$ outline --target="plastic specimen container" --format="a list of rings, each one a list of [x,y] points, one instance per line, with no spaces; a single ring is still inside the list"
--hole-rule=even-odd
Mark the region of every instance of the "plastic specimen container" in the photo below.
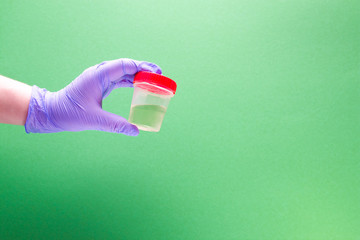
[[[136,125],[140,130],[147,131],[156,132],[160,131],[161,126],[171,98],[174,96],[177,86],[176,82],[169,78],[159,74],[142,71],[136,74],[134,78],[134,89],[129,118],[129,122]]]

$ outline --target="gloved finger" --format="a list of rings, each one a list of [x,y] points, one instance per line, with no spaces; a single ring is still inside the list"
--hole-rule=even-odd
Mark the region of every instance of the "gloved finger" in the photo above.
[[[130,136],[136,136],[140,133],[139,132],[138,128],[134,125],[130,123],[124,118],[115,114],[102,110],[101,110],[98,117],[97,128],[98,130],[110,132],[115,133],[121,133]]]
[[[157,65],[153,63],[149,62],[142,61],[144,62],[140,62],[140,64],[138,66],[138,71],[146,71],[155,73],[160,74],[162,74],[162,72],[161,68]]]
[[[98,65],[97,67],[103,74],[107,76],[107,80],[111,82],[117,82],[121,80],[124,76],[128,75],[132,76],[139,71],[148,71],[156,73],[161,74],[162,72],[160,67],[153,63],[143,61],[139,61],[131,59],[121,58],[123,59],[120,59],[109,61],[104,62]]]
[[[122,87],[133,87],[133,85],[134,75],[126,75],[122,77],[121,80],[107,84],[107,87],[103,89],[103,92],[102,99],[105,99],[112,91],[114,89]]]

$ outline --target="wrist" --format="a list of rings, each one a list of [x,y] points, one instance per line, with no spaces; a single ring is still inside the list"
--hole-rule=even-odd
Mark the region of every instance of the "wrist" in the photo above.
[[[32,88],[30,101],[29,104],[28,113],[25,124],[25,129],[26,133],[47,133],[63,131],[59,127],[54,124],[48,114],[47,98],[49,98],[52,93],[48,91],[44,88],[40,88],[35,85]]]

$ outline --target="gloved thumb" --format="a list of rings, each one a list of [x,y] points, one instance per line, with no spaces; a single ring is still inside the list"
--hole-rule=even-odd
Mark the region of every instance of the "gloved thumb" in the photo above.
[[[102,110],[101,110],[97,120],[98,124],[98,130],[110,132],[115,133],[121,133],[130,136],[136,136],[140,133],[139,132],[138,128],[134,125],[130,123],[124,118],[115,114]]]

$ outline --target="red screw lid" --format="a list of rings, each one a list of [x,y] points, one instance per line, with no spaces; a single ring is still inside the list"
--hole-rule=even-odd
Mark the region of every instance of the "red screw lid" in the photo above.
[[[170,91],[174,94],[175,94],[177,86],[176,82],[169,78],[163,75],[158,74],[150,72],[142,71],[141,71],[136,74],[135,75],[133,83],[147,83],[158,86],[159,87],[164,88]],[[155,89],[157,88],[148,88],[146,89],[152,92],[162,94],[162,92],[158,90]]]

